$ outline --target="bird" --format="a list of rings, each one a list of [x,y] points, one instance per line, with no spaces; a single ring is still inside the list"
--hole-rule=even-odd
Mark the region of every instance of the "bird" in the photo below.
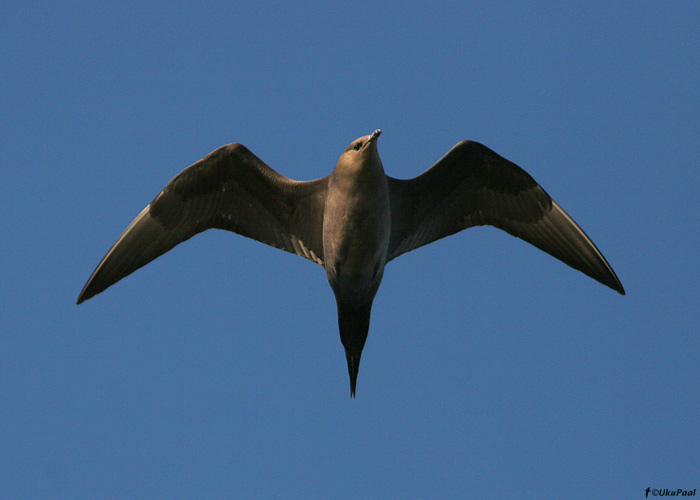
[[[184,241],[208,229],[224,229],[305,258],[323,267],[336,300],[339,332],[346,356],[351,397],[355,397],[360,360],[369,330],[371,309],[387,263],[403,254],[473,226],[491,225],[527,242],[623,295],[623,286],[607,260],[580,227],[525,170],[480,143],[467,140],[460,141],[430,168],[413,179],[398,179],[386,175],[377,148],[380,129],[355,140],[344,150],[330,175],[311,181],[297,181],[283,176],[239,143],[226,144],[177,174],[123,232],[97,266],[80,293],[77,304],[87,300]]]

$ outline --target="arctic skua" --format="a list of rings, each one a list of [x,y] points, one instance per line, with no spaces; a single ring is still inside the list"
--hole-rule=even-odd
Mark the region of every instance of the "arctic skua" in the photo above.
[[[482,225],[492,225],[526,241],[623,295],[624,288],[601,252],[577,224],[526,171],[478,142],[461,141],[424,173],[412,179],[402,180],[386,176],[377,148],[380,129],[369,135],[355,140],[343,152],[330,176],[310,181],[296,181],[279,174],[240,143],[223,146],[178,174],[125,230],[94,271],[76,300],[80,304],[189,238],[210,228],[225,229],[298,255],[323,266],[336,299],[340,337],[345,350],[350,381],[350,392],[354,398],[361,355],[368,333],[372,303],[383,276],[385,265],[400,255],[467,228]]]

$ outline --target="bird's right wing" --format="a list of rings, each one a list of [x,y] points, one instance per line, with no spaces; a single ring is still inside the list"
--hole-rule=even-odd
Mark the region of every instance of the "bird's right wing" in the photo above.
[[[231,144],[222,147],[178,174],[127,228],[98,265],[78,297],[78,304],[101,292],[118,281],[199,232],[212,228],[229,230],[322,264],[323,260],[322,225],[325,200],[328,182],[326,178],[309,181],[295,181],[280,175],[241,144]]]

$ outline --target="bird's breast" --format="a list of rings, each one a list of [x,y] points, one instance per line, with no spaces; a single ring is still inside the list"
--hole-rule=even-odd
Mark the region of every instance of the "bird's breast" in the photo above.
[[[391,220],[389,199],[386,178],[384,177],[378,182],[361,186],[330,184],[324,214],[323,229],[324,260],[329,280],[334,288],[346,289],[354,289],[354,293],[376,288],[381,280],[389,243]]]

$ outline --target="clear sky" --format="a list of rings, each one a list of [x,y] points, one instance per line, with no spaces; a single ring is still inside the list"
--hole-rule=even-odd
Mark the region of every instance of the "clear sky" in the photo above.
[[[335,2],[333,8],[321,3],[215,2],[44,2],[8,0],[0,4],[0,189],[3,217],[0,334],[0,499],[270,498],[329,499],[520,498],[643,498],[646,488],[700,489],[700,279],[698,256],[700,245],[700,4],[696,2]],[[493,228],[474,228],[391,261],[376,299],[354,400],[350,398],[346,363],[338,334],[335,301],[321,266],[231,233],[212,230],[196,237],[81,306],[74,301],[91,272],[125,227],[176,173],[224,143],[241,142],[279,172],[301,181],[326,176],[352,139],[383,129],[378,145],[387,174],[402,179],[417,176],[463,138],[480,141],[526,169],[582,226],[609,260],[628,292],[624,297],[524,243]]]

